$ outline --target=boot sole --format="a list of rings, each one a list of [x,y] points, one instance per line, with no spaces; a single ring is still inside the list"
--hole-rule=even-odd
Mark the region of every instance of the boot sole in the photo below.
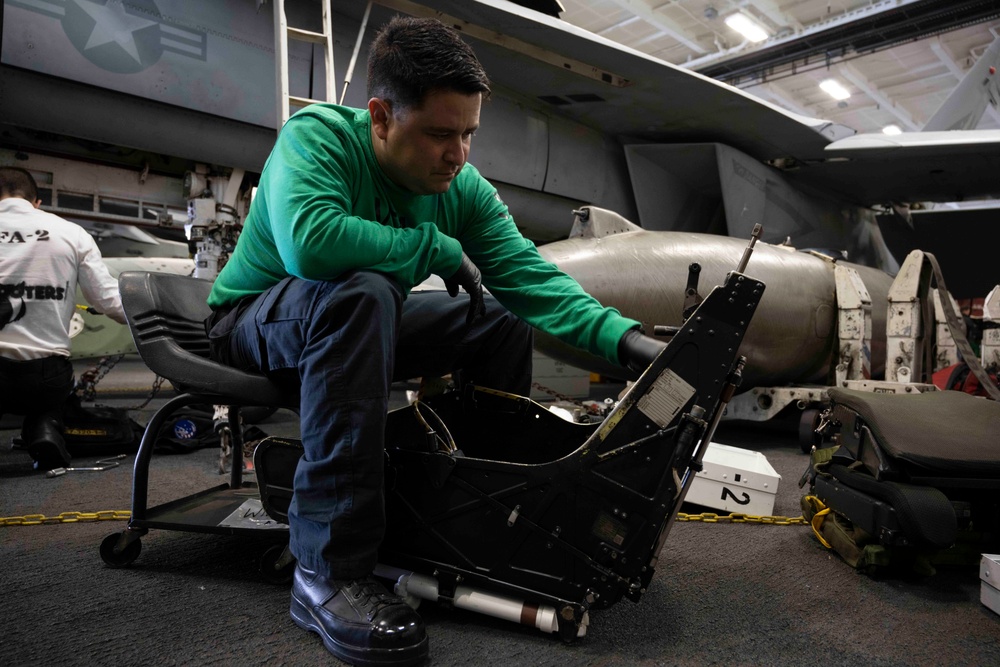
[[[322,629],[321,625],[304,605],[292,596],[290,608],[290,615],[294,623],[301,628],[319,635],[326,649],[335,656],[345,662],[363,667],[374,667],[384,665],[395,667],[405,667],[418,664],[426,660],[429,654],[429,638],[425,637],[419,644],[397,649],[383,649],[352,646],[340,643]]]

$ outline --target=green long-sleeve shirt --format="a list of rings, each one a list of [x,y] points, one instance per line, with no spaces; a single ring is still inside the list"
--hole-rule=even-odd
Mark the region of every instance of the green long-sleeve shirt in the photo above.
[[[243,297],[260,293],[289,275],[308,280],[328,280],[354,268],[376,271],[392,276],[408,292],[432,274],[448,277],[458,269],[463,250],[481,271],[483,283],[505,307],[535,327],[570,344],[617,363],[617,345],[624,332],[640,324],[588,296],[573,279],[540,257],[533,244],[521,235],[494,187],[468,162],[444,194],[414,195],[391,182],[378,164],[371,143],[369,111],[328,104],[313,104],[292,116],[281,131],[264,168],[256,194],[235,249],[216,281],[207,303],[214,308],[232,304]]]

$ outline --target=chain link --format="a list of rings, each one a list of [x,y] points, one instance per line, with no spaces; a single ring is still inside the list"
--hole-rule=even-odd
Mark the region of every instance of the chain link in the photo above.
[[[803,516],[791,517],[776,515],[761,516],[738,513],[732,513],[728,515],[722,515],[706,512],[707,513],[694,514],[678,513],[676,521],[682,522],[725,523],[748,523],[772,525],[809,525],[809,523]]]
[[[124,358],[124,354],[101,357],[95,366],[82,373],[75,389],[80,392],[80,401],[85,402],[92,402],[96,400],[97,384]],[[142,403],[132,406],[127,406],[121,409],[128,410],[139,410],[145,408],[156,396],[165,380],[162,376],[156,375],[149,392]]]
[[[139,410],[145,407],[154,399],[165,380],[164,376],[156,375],[151,387],[150,391],[143,402],[137,405],[125,407],[124,410]]]
[[[84,402],[91,402],[95,400],[96,396],[96,386],[114,367],[124,356],[124,354],[101,357],[95,366],[81,374],[77,389],[81,389],[81,400]]]
[[[127,510],[108,510],[90,513],[86,512],[64,512],[56,516],[47,516],[40,514],[31,514],[22,516],[0,517],[0,527],[13,526],[27,526],[51,524],[74,523],[113,520],[129,520],[131,513]]]

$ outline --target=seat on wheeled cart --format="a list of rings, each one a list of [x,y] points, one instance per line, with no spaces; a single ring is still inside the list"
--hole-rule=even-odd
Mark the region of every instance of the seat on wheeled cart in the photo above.
[[[134,465],[131,516],[126,530],[108,536],[101,545],[101,557],[111,566],[124,566],[135,560],[141,549],[139,538],[151,528],[229,534],[248,532],[264,534],[253,526],[234,525],[226,519],[239,508],[259,503],[256,483],[243,481],[242,458],[242,430],[239,416],[241,407],[296,408],[299,397],[298,392],[280,387],[262,375],[245,372],[213,361],[209,357],[209,342],[204,323],[210,312],[206,301],[213,284],[209,281],[167,273],[129,271],[119,274],[119,285],[123,306],[138,353],[150,370],[169,381],[180,393],[156,411],[145,428]],[[149,469],[155,444],[160,432],[175,412],[189,405],[228,406],[228,433],[231,437],[233,461],[229,482],[188,497],[175,500],[153,508],[147,508]],[[287,540],[287,529],[266,532],[266,535]]]
[[[818,534],[851,564],[865,571],[894,564],[911,565],[927,570],[928,563],[977,562],[983,548],[995,541],[1000,532],[997,493],[1000,488],[1000,403],[954,391],[894,394],[830,388],[829,422],[838,432],[835,439],[838,446],[814,453],[811,495],[803,497],[803,511],[810,520],[827,507],[833,514],[823,513],[813,526],[820,526]]]

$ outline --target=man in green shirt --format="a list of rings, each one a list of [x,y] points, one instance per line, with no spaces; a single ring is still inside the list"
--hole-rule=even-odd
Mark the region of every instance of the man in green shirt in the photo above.
[[[638,332],[639,323],[601,305],[568,276],[539,256],[533,244],[522,237],[496,191],[467,160],[472,136],[478,127],[481,103],[490,93],[489,80],[469,46],[453,31],[434,19],[394,18],[378,33],[369,55],[367,110],[315,103],[293,115],[284,126],[268,160],[235,251],[217,279],[209,299],[213,356],[230,365],[262,372],[300,394],[301,437],[305,452],[297,467],[289,513],[290,547],[296,559],[290,614],[297,625],[320,635],[331,653],[352,664],[413,664],[428,657],[428,641],[420,616],[371,577],[385,528],[383,493],[383,440],[390,385],[394,379],[455,373],[462,381],[520,394],[530,391],[532,326],[623,366],[644,369],[664,345]],[[448,292],[409,291],[433,274],[444,278]],[[468,293],[469,303],[454,298],[460,286]]]

